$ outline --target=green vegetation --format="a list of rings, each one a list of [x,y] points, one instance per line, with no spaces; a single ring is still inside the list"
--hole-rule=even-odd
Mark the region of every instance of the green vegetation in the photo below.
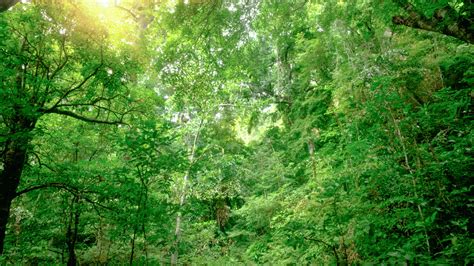
[[[401,264],[472,265],[474,261],[474,184],[473,179],[474,159],[473,104],[474,92],[474,7],[471,0],[434,1],[428,0],[288,0],[88,1],[1,1],[0,6],[0,265],[52,265],[117,265],[296,265]]]

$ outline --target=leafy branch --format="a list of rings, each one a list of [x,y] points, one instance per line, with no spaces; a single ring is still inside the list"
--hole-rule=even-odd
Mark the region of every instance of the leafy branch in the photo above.
[[[98,206],[105,209],[112,210],[114,210],[113,209],[89,198],[84,196],[84,193],[95,193],[97,192],[89,191],[85,191],[78,188],[65,183],[57,182],[49,182],[51,183],[47,183],[39,185],[35,185],[24,189],[17,192],[16,193],[14,197],[15,198],[32,191],[48,188],[56,188],[67,191],[75,196],[79,196],[87,202],[88,202],[95,206]]]
[[[467,19],[461,16],[455,9],[448,5],[435,10],[433,17],[429,18],[422,14],[420,11],[416,10],[414,6],[406,0],[397,0],[397,4],[403,8],[407,12],[408,16],[395,16],[392,18],[392,22],[397,25],[403,25],[409,27],[433,32],[437,32],[445,35],[450,36],[469,43],[474,43],[474,32],[472,28],[472,23]]]

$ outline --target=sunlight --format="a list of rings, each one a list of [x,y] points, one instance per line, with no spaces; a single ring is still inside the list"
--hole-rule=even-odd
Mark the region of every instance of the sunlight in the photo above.
[[[105,8],[109,7],[109,0],[98,0],[96,1],[98,5]]]
[[[80,17],[79,23],[86,27],[97,28],[101,34],[106,32],[105,36],[109,41],[108,45],[113,49],[122,49],[126,47],[130,48],[134,47],[140,37],[140,26],[134,14],[140,12],[134,9],[134,4],[136,0],[78,0],[78,5],[83,13],[85,15]]]
[[[101,7],[103,8],[107,8],[115,6],[120,4],[120,0],[96,0],[96,4]]]

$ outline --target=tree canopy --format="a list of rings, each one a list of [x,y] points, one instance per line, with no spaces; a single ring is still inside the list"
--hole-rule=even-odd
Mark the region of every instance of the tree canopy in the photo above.
[[[364,1],[326,0],[183,0],[147,1],[125,0],[17,1],[1,0],[0,13],[0,264],[13,264],[248,265],[275,265],[415,264],[470,265],[474,262],[473,157],[474,38],[473,7],[471,0],[439,1],[415,0]]]

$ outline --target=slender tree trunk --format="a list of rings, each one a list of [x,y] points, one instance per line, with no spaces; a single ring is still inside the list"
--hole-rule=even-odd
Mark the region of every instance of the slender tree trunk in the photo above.
[[[196,147],[200,132],[203,123],[202,119],[194,137],[193,144],[191,148],[191,153],[189,159],[190,164],[183,178],[183,185],[180,198],[179,206],[182,207],[184,204],[186,197],[186,192],[189,180],[189,176],[194,160]],[[171,258],[171,265],[177,265],[178,259],[178,251],[179,243],[181,236],[181,220],[182,216],[181,211],[179,211],[176,218],[175,235],[175,241],[173,244],[174,249]]]
[[[131,244],[131,248],[129,260],[129,265],[133,265],[133,263],[135,252],[135,245],[136,237],[138,229],[138,226],[135,222],[133,225],[133,236],[132,236],[130,244]],[[136,215],[139,216],[141,211],[142,193],[140,193],[139,198],[138,204],[137,213]]]
[[[401,145],[406,167],[410,173],[413,189],[414,195],[418,200],[417,183],[415,177],[415,173],[411,167],[409,162],[407,149],[405,145],[404,139],[402,135],[401,130],[397,121],[391,109],[389,108],[390,115],[395,128],[395,133],[399,140]],[[429,237],[427,231],[427,229],[425,225],[423,225],[424,233],[425,237],[425,241],[427,248],[428,253],[431,254],[431,249],[429,241]],[[425,220],[424,213],[422,208],[420,204],[418,202],[417,207],[421,220],[420,222],[423,224]],[[387,105],[388,107],[388,103],[386,103]]]
[[[140,174],[141,178],[140,177],[144,192],[144,200],[142,210],[142,228],[143,236],[144,240],[143,249],[145,256],[145,265],[148,265],[148,254],[147,235],[146,227],[147,219],[147,213],[148,193],[148,184],[144,179],[142,175],[143,174]]]
[[[308,148],[310,156],[311,161],[311,165],[312,169],[313,179],[316,180],[317,172],[316,166],[315,151],[315,146],[313,140],[309,139],[311,140],[308,140]]]
[[[104,217],[100,217],[100,223],[97,238],[97,247],[99,251],[97,258],[98,263],[101,265],[105,265],[107,264],[109,252],[111,244],[109,239],[107,238],[109,225],[106,223]]]
[[[67,230],[66,235],[68,254],[68,259],[67,266],[75,266],[77,263],[77,258],[75,252],[75,245],[77,241],[77,238],[79,222],[80,214],[78,205],[80,200],[79,196],[74,195],[73,199],[71,203],[70,212],[70,217]],[[79,143],[74,143],[75,148],[74,155],[74,163],[78,162],[79,147]]]
[[[68,260],[67,265],[70,266],[75,266],[77,263],[77,258],[75,252],[75,246],[77,239],[78,229],[79,223],[80,213],[78,209],[79,197],[75,195],[72,203],[71,206],[70,218],[66,235],[67,239],[68,256]]]
[[[133,235],[131,241],[131,251],[129,261],[129,265],[133,265],[134,254],[135,248],[135,241],[136,237],[137,229],[135,226],[134,229]]]
[[[135,253],[135,246],[137,234],[139,229],[139,226],[136,221],[133,225],[133,235],[131,241],[131,251],[129,260],[129,264],[133,266],[133,262]],[[142,200],[142,199],[144,195],[141,190],[140,192],[138,202],[138,206],[136,214],[138,218],[139,217],[141,216],[143,211]],[[142,175],[139,167],[137,165],[137,168],[140,180],[143,188],[144,186],[143,176]],[[145,197],[147,196],[146,194]]]

